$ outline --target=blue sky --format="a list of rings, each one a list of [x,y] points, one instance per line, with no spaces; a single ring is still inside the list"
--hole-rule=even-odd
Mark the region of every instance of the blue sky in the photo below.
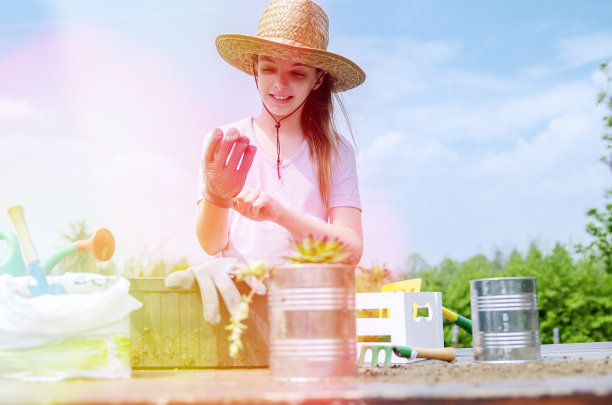
[[[604,204],[603,191],[610,183],[610,173],[598,160],[604,151],[602,117],[606,111],[596,106],[596,96],[605,84],[597,66],[612,55],[612,1],[498,1],[366,1],[330,0],[321,2],[330,19],[330,49],[356,61],[368,74],[365,84],[343,95],[357,142],[365,240],[364,262],[378,261],[397,269],[409,254],[417,252],[433,265],[447,256],[461,260],[481,252],[491,257],[496,250],[524,249],[534,240],[547,250],[557,241],[569,245],[586,240],[586,209]],[[197,170],[202,137],[210,128],[259,113],[260,105],[251,78],[224,63],[214,50],[214,37],[221,32],[255,33],[258,18],[268,1],[53,1],[5,2],[0,19],[0,208],[23,204],[34,241],[42,258],[63,244],[60,237],[70,221],[86,217],[92,228],[107,226],[117,237],[117,264],[129,256],[203,259],[193,232]],[[0,227],[12,227],[7,215],[0,216]]]

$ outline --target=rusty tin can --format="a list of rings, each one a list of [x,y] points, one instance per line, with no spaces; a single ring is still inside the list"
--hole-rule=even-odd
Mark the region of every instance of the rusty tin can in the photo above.
[[[286,264],[277,268],[271,279],[268,298],[270,328],[269,353],[270,375],[274,380],[301,381],[317,380],[356,374],[356,322],[354,272],[354,266],[339,264],[299,264]]]

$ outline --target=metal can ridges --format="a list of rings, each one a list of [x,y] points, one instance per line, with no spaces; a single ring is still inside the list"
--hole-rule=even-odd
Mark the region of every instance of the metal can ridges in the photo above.
[[[286,311],[311,310],[326,310],[343,309],[349,306],[353,306],[355,300],[354,293],[348,293],[345,288],[296,288],[292,289],[285,289],[269,296],[269,305],[276,307],[280,306]]]
[[[540,335],[538,331],[523,331],[519,332],[492,332],[482,333],[482,332],[475,336],[475,347],[492,347],[496,346],[503,347],[513,347],[536,346],[540,344]]]
[[[482,296],[476,297],[476,304],[480,310],[521,310],[525,309],[527,310],[538,309],[538,305],[537,296],[532,293],[520,293],[522,294],[498,295]]]
[[[308,359],[308,361],[332,361],[348,359],[353,359],[356,354],[356,339],[289,339],[285,340],[278,340],[270,343],[270,353],[275,356],[286,357],[303,357]]]

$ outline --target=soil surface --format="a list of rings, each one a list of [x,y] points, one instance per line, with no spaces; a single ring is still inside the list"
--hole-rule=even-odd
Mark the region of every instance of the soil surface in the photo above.
[[[360,369],[358,379],[383,383],[423,383],[427,384],[444,383],[469,383],[478,384],[495,381],[514,380],[537,380],[570,376],[607,375],[612,375],[612,360],[608,355],[605,359],[597,360],[565,359],[561,361],[535,361],[520,363],[466,363],[462,364],[441,362],[431,360],[399,365],[392,365],[388,368],[377,367],[373,368],[365,367]]]

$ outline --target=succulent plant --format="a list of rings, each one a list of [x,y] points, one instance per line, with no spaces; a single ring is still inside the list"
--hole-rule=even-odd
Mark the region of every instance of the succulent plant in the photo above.
[[[337,239],[331,239],[327,237],[319,238],[310,236],[300,241],[293,241],[292,244],[294,250],[290,255],[286,257],[290,262],[297,263],[346,263],[350,254],[345,251],[345,245]]]

